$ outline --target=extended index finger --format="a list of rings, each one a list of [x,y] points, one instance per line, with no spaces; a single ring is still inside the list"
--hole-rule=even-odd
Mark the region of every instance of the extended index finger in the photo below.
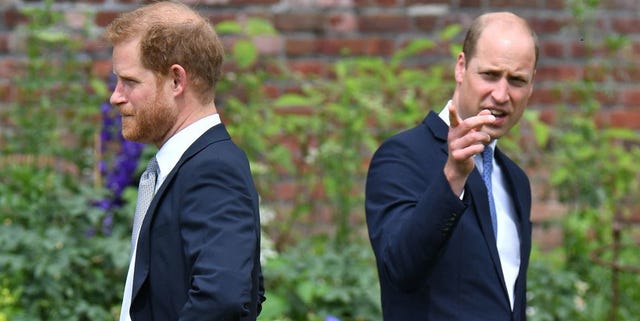
[[[452,102],[449,106],[449,117],[450,127],[457,127],[460,123],[462,121],[458,115],[455,105]]]

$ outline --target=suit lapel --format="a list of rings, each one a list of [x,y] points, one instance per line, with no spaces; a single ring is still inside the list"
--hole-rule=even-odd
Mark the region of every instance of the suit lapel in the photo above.
[[[184,163],[206,147],[216,142],[231,139],[223,123],[209,129],[190,146],[181,157],[179,161],[168,175],[158,190],[153,199],[145,216],[139,235],[137,250],[133,284],[132,289],[132,301],[136,296],[148,276],[150,261],[150,242],[149,237],[151,222],[156,212],[158,204],[173,181],[178,170]]]
[[[465,189],[465,195],[469,194],[469,196],[474,205],[475,211],[466,214],[473,214],[477,220],[496,272],[500,280],[506,300],[508,300],[508,296],[501,266],[495,238],[492,225],[486,187],[477,169],[474,169],[468,178]],[[441,150],[446,154],[448,154],[447,138],[448,134],[448,127],[440,117],[434,112],[430,112],[428,116],[425,118],[424,123],[430,130],[433,136],[441,142]]]
[[[501,284],[505,294],[505,298],[508,299],[507,292],[496,243],[497,242],[495,237],[492,225],[486,187],[478,170],[474,168],[467,181],[465,192],[470,194],[471,200],[474,205],[475,211],[467,214],[474,214],[480,226],[485,242],[495,269],[496,273],[501,281]]]
[[[440,146],[441,150],[444,154],[448,154],[448,150],[447,141],[448,131],[449,127],[447,125],[435,112],[431,111],[425,118],[422,123],[429,129],[436,140],[440,141]]]

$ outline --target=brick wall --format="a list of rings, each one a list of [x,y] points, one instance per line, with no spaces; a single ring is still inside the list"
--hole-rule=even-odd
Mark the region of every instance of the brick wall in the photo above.
[[[514,11],[529,20],[540,38],[541,56],[531,106],[543,112],[543,118],[552,122],[558,104],[573,104],[577,94],[562,85],[566,81],[596,77],[601,83],[599,97],[602,103],[601,122],[640,130],[640,58],[640,0],[605,0],[596,15],[587,16],[589,23],[582,24],[577,21],[564,0],[199,0],[183,1],[196,7],[214,23],[229,20],[241,20],[250,17],[261,17],[271,20],[279,32],[278,36],[266,36],[255,40],[263,54],[285,57],[293,69],[306,73],[324,74],[330,61],[341,58],[345,49],[352,55],[377,55],[386,56],[412,39],[436,36],[438,30],[452,23],[459,23],[466,27],[475,16],[485,11],[504,10]],[[28,5],[42,5],[42,1],[12,0],[0,0],[0,103],[9,102],[12,96],[10,77],[15,73],[16,61],[21,58],[19,40],[14,31],[24,20],[16,9]],[[55,1],[54,10],[62,10],[70,24],[80,25],[88,18],[98,34],[119,12],[130,10],[144,1],[131,0]],[[632,43],[625,49],[613,54],[616,59],[611,71],[603,75],[597,72],[604,65],[590,57],[603,57],[610,53],[600,50],[588,55],[591,46],[598,47],[606,37],[616,34],[625,34]],[[535,221],[540,222],[563,212],[562,207],[537,184],[544,180],[542,175],[534,174],[532,179],[536,199],[533,212]],[[93,72],[106,79],[111,71],[109,51],[98,39],[86,41],[85,50],[93,60]],[[542,246],[556,244],[560,236],[557,230],[537,229],[535,233]],[[451,58],[446,50],[435,50],[420,58],[426,61]],[[86,15],[87,10],[95,12],[95,15]]]

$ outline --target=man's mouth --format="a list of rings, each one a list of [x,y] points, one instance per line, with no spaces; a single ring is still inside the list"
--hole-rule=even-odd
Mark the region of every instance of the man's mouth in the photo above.
[[[493,115],[496,117],[503,117],[507,115],[507,113],[503,111],[494,109],[488,109],[491,113]]]

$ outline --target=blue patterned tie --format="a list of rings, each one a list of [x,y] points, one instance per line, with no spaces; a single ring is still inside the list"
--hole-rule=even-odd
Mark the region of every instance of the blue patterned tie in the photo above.
[[[149,162],[146,169],[141,176],[139,185],[132,232],[131,246],[132,254],[134,248],[137,243],[138,234],[139,232],[146,213],[155,193],[156,178],[158,171],[158,164],[156,159],[154,156]]]
[[[489,204],[492,223],[494,235],[497,239],[497,222],[495,205],[492,190],[492,185],[491,178],[493,167],[493,148],[489,145],[487,145],[482,153],[483,167],[482,177],[486,186],[488,193],[488,200]]]

